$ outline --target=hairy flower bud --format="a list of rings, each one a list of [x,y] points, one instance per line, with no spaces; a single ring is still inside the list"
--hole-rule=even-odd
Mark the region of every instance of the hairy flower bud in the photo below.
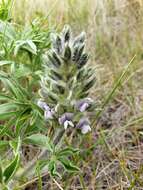
[[[52,53],[53,61],[56,62],[56,63],[59,67],[61,64],[60,58],[59,57],[55,51],[52,51]]]
[[[85,54],[82,54],[78,62],[78,67],[80,68],[86,64],[89,58],[88,54],[87,53],[83,53]]]
[[[82,56],[82,53],[84,48],[84,44],[81,45],[79,44],[75,46],[73,52],[72,60],[76,62],[78,62],[79,61],[81,56]]]
[[[95,78],[93,78],[87,82],[86,83],[83,89],[84,91],[88,91],[91,87],[92,88],[95,82]]]
[[[84,42],[86,37],[86,33],[84,32],[83,31],[80,35],[75,38],[73,45],[74,46],[77,44],[83,43]]]
[[[63,47],[62,40],[59,35],[56,35],[52,33],[51,36],[52,46],[55,51],[59,54],[61,54]]]
[[[69,46],[70,45],[66,45],[64,53],[64,56],[65,60],[70,60],[71,58],[71,50]]]
[[[69,41],[71,37],[71,29],[69,25],[65,25],[63,29],[62,34],[64,41],[65,42]]]

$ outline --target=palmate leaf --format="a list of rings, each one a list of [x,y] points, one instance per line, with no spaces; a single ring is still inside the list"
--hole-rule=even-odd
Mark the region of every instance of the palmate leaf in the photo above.
[[[47,136],[40,134],[34,134],[25,138],[24,142],[28,144],[31,144],[39,146],[43,148],[44,147],[48,149],[49,151],[53,152],[53,145],[50,141],[50,140]]]
[[[15,42],[15,46],[14,53],[15,57],[18,53],[20,49],[21,51],[22,49],[26,50],[31,53],[36,55],[37,53],[37,48],[35,44],[32,40],[19,40]]]
[[[27,42],[24,48],[25,49],[32,53],[33,54],[35,54],[36,56],[37,52],[37,48],[35,44],[32,40],[28,40],[25,42]]]
[[[15,129],[17,130],[15,130],[17,138],[20,134],[20,136],[23,134],[28,135],[39,132],[40,131],[44,131],[45,133],[45,130],[43,118],[41,115],[40,111],[41,111],[39,107],[35,104],[31,104],[33,103],[29,104],[28,104],[23,107],[17,116],[15,123]]]
[[[48,165],[48,169],[50,173],[52,176],[56,176],[61,178],[61,176],[57,171],[56,166],[56,162],[52,160],[53,161],[50,161]]]
[[[60,162],[68,172],[77,172],[81,170],[76,166],[68,159],[65,157],[61,157],[57,159],[60,161]]]
[[[61,150],[56,153],[57,157],[68,156],[78,153],[79,153],[79,149],[76,149],[72,147],[68,147],[66,148],[65,148]]]

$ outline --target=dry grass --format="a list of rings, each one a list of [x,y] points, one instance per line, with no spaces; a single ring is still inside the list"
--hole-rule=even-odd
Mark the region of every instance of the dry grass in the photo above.
[[[66,177],[63,181],[58,182],[64,189],[71,190],[77,189],[100,190],[104,189],[115,190],[122,190],[126,189],[143,190],[143,136],[138,132],[143,130],[142,124],[143,118],[143,69],[142,65],[143,61],[143,0],[61,0],[15,0],[13,11],[14,20],[26,24],[36,16],[46,16],[50,26],[55,25],[61,28],[65,23],[69,23],[73,28],[76,34],[80,30],[86,30],[88,39],[88,49],[91,55],[90,64],[97,68],[97,84],[92,94],[95,100],[103,100],[126,65],[136,53],[137,55],[132,66],[128,72],[126,78],[122,84],[120,89],[116,90],[116,96],[110,100],[110,104],[106,108],[99,121],[94,127],[93,132],[88,136],[78,142],[80,147],[84,150],[81,158],[77,159],[81,166],[83,175],[70,178]],[[47,178],[43,178],[45,180],[43,189],[58,189],[54,182],[48,182]],[[74,142],[74,138],[70,140]]]

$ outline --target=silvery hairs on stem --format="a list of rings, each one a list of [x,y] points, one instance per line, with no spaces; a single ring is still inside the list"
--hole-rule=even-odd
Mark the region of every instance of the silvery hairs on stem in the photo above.
[[[72,38],[71,30],[69,26],[66,25],[63,29],[61,33],[51,33],[51,49],[43,56],[44,68],[43,76],[41,76],[41,88],[39,92],[41,98],[38,101],[38,105],[44,112],[44,117],[46,121],[57,123],[57,126],[64,126],[65,130],[69,127],[80,129],[83,134],[85,134],[90,131],[91,131],[90,122],[87,116],[87,112],[92,111],[93,105],[94,103],[92,99],[88,97],[90,89],[93,87],[95,80],[94,74],[94,70],[86,65],[89,57],[87,53],[84,51],[85,47],[85,32],[83,32],[78,36],[76,38]]]

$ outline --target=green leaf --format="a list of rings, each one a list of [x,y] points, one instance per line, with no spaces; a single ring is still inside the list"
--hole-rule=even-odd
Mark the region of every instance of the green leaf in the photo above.
[[[7,90],[8,88],[9,92],[11,92],[14,96],[15,97],[18,99],[23,100],[25,99],[25,95],[24,97],[25,94],[22,89],[22,88],[18,83],[17,81],[16,81],[8,75],[6,73],[2,72],[0,72],[0,78],[4,84]]]
[[[14,54],[16,56],[18,53],[20,49],[25,43],[25,41],[21,40],[17,41],[16,41],[15,45]]]
[[[74,154],[79,153],[79,149],[75,149],[71,147],[68,147],[64,149],[57,152],[57,156],[60,157],[65,156],[69,156]]]
[[[21,112],[21,113],[17,116],[15,124],[16,132],[15,130],[16,133],[17,138],[22,132],[22,130],[26,130],[26,126],[28,125],[28,121],[30,117],[30,115],[29,110],[25,109],[22,111]]]
[[[12,161],[5,169],[3,173],[4,178],[4,182],[7,183],[13,176],[16,172],[19,166],[20,158],[19,154],[18,156],[17,154],[14,159]]]
[[[9,143],[12,148],[15,155],[17,155],[19,151],[21,143],[20,137],[18,137],[18,139],[11,141]]]
[[[37,110],[33,110],[32,114],[31,115],[30,124],[31,126],[35,124],[34,123],[38,120],[36,119],[39,119],[39,112]]]
[[[0,60],[0,66],[11,64],[13,64],[13,61],[2,60],[1,62]]]
[[[51,175],[53,176],[57,176],[61,178],[61,176],[56,170],[56,165],[55,161],[50,161],[48,165],[48,170],[49,170]]]
[[[15,114],[16,110],[15,110],[17,107],[17,105],[13,103],[3,103],[5,104],[1,104],[0,107],[0,119],[4,119],[11,116]]]
[[[20,49],[24,49],[30,52],[31,52],[31,53],[36,55],[37,53],[37,48],[33,41],[31,40],[20,40],[16,41],[14,52],[14,55],[18,55],[17,54]]]
[[[10,111],[18,107],[17,106],[17,105],[13,103],[3,103],[5,104],[1,104],[0,107],[0,114],[3,113],[4,113],[8,111]]]
[[[81,170],[76,166],[70,162],[70,160],[64,157],[62,157],[58,158],[58,159],[67,171],[72,172],[77,172]]]
[[[12,117],[2,128],[1,126],[2,129],[0,131],[0,137],[9,131],[9,128],[12,126],[16,119],[16,117]],[[15,115],[16,115],[16,114],[15,113]]]
[[[50,140],[47,136],[40,134],[34,134],[30,136],[26,138],[25,137],[25,142],[29,144],[37,145],[38,146],[47,148],[49,151],[53,152],[53,146],[50,141]]]
[[[11,23],[7,22],[0,21],[0,33],[4,34],[6,37],[6,41],[9,42],[10,40],[10,42],[14,40],[16,36],[16,33],[14,28]]]
[[[5,101],[13,99],[11,98],[13,97],[10,97],[6,95],[2,94],[0,94],[0,101]]]
[[[13,111],[5,113],[1,114],[0,112],[0,120],[4,120],[10,118],[14,116],[19,112],[17,111]],[[1,133],[1,132],[0,131],[0,133]]]
[[[32,40],[27,40],[27,43],[25,49],[26,49],[30,52],[34,54],[37,54],[37,48],[35,44],[34,44]]]

